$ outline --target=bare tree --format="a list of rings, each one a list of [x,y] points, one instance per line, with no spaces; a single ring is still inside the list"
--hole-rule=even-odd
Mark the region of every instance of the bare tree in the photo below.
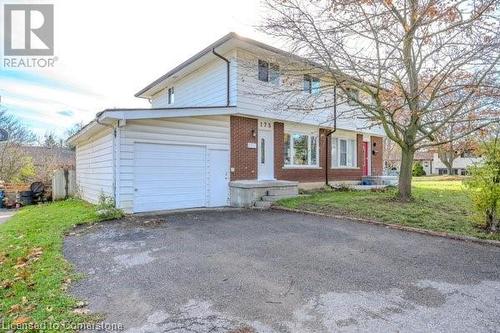
[[[329,76],[332,80],[331,85],[337,89],[350,101],[355,103],[368,122],[382,126],[387,136],[401,148],[401,162],[398,197],[402,200],[410,200],[413,157],[418,149],[442,145],[468,135],[489,124],[500,121],[498,112],[483,112],[491,107],[499,97],[500,23],[499,0],[387,0],[381,1],[361,0],[264,0],[269,12],[262,29],[267,33],[287,42],[291,51],[309,60],[317,75]],[[471,124],[469,130],[452,133],[452,138],[442,139],[436,134],[451,123],[462,124],[465,120]],[[481,103],[469,108],[470,101],[480,99]],[[360,95],[350,93],[352,88],[361,91]]]
[[[25,178],[33,175],[33,165],[31,159],[25,155],[22,145],[32,143],[35,141],[36,137],[21,121],[14,116],[8,113],[5,108],[0,110],[0,128],[4,129],[9,133],[9,137],[8,141],[0,143],[0,179],[9,182],[23,181]]]

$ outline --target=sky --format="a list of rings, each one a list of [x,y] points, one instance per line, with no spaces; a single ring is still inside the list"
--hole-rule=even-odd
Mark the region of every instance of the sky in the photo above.
[[[260,0],[183,0],[179,1],[165,0],[118,1],[112,0],[82,0],[8,1],[0,0],[0,17],[4,17],[3,8],[5,3],[54,3],[54,52],[57,59],[53,68],[15,69],[3,67],[3,59],[0,65],[0,86],[1,106],[17,116],[39,136],[51,132],[63,137],[66,129],[77,123],[91,121],[97,112],[107,108],[118,108],[149,107],[147,100],[136,98],[134,94],[160,76],[230,31],[265,42],[271,42],[269,38],[255,28],[261,21],[264,11]],[[1,56],[5,55],[3,49],[4,32],[2,22],[1,31]]]

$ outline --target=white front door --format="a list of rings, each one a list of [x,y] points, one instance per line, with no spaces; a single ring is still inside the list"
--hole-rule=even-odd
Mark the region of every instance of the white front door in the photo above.
[[[272,130],[259,129],[258,136],[258,180],[274,180],[274,152],[273,145],[274,147],[273,138],[273,134]]]

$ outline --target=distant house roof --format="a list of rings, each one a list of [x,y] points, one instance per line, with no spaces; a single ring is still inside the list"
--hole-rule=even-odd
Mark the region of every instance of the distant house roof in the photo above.
[[[416,152],[414,156],[414,160],[421,160],[419,161],[426,160],[432,160],[433,158],[433,152],[427,151],[423,151],[425,152]]]
[[[43,165],[50,159],[53,165],[62,166],[75,166],[75,152],[72,150],[67,148],[57,147],[30,146],[23,146],[22,148],[27,155],[31,156],[33,164],[36,166]]]
[[[434,152],[432,151],[419,151],[421,152],[416,152],[414,156],[414,161],[428,161],[433,160],[433,156]],[[401,157],[399,152],[392,152],[386,158],[387,161],[400,161]]]

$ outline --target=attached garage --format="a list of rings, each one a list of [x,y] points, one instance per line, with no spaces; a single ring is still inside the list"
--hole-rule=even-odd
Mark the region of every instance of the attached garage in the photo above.
[[[135,143],[135,158],[134,175],[135,183],[134,212],[156,211],[154,210],[200,207],[206,206],[206,151],[205,147],[161,144]]]
[[[110,126],[102,125],[95,134],[84,137],[76,143],[76,152],[82,162],[77,170],[77,182],[83,198],[96,198],[102,193],[115,198],[117,207],[129,213],[147,212],[165,210],[205,207],[217,207],[229,205],[229,155],[230,135],[229,116],[199,116],[148,118],[139,117],[124,121],[118,121]],[[109,166],[103,168],[85,169],[90,150],[98,159],[101,147],[108,147]],[[89,179],[95,179],[92,187],[88,187]],[[100,179],[109,179],[109,182],[101,182]],[[101,133],[110,133],[106,137]]]

